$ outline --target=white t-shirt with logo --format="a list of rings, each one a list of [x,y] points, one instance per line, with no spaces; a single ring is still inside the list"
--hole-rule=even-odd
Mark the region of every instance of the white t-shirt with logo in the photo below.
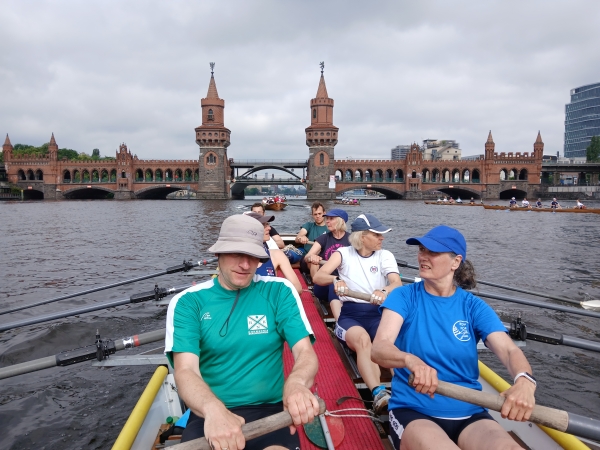
[[[398,267],[395,258],[391,252],[387,250],[381,250],[375,251],[370,257],[363,257],[351,246],[347,247],[343,247],[337,250],[342,256],[342,262],[338,269],[340,279],[344,281],[350,290],[371,295],[376,289],[384,289],[388,284],[387,276],[391,273],[399,273]],[[350,301],[360,303],[370,303],[367,301],[345,296],[339,296],[341,302]]]

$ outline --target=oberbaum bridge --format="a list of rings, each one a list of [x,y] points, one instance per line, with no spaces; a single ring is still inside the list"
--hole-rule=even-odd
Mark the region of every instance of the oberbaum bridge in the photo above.
[[[581,180],[586,180],[586,174],[591,174],[590,187],[576,186],[570,198],[583,194],[596,195],[600,164],[563,165],[542,163],[544,145],[539,131],[531,153],[496,152],[491,132],[486,140],[484,154],[473,159],[425,161],[418,145],[414,143],[404,160],[373,159],[335,159],[334,152],[339,130],[333,123],[334,100],[328,96],[322,68],[316,97],[310,101],[311,125],[304,130],[309,153],[307,160],[240,160],[227,157],[231,131],[225,127],[224,113],[225,101],[218,96],[212,63],[207,97],[201,100],[202,124],[195,129],[195,138],[199,148],[199,160],[145,160],[133,155],[125,144],[120,145],[114,160],[58,160],[58,146],[52,133],[47,155],[39,157],[13,155],[13,147],[7,134],[3,147],[5,168],[9,182],[20,187],[26,199],[60,199],[105,198],[111,194],[117,199],[160,199],[177,190],[193,190],[199,199],[244,199],[244,188],[250,185],[305,185],[308,199],[333,199],[342,193],[356,189],[369,189],[383,193],[389,198],[419,199],[436,198],[441,195],[494,199],[551,196],[569,197],[568,187],[552,186],[551,180],[558,184],[559,172],[576,172]],[[252,174],[267,169],[288,172],[289,178],[256,179]]]

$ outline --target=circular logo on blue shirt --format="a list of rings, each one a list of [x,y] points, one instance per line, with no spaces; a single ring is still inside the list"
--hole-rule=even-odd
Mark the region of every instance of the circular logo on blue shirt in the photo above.
[[[453,333],[456,338],[460,341],[465,342],[471,339],[469,332],[468,326],[468,322],[463,320],[458,320],[460,321],[455,322],[453,326]]]

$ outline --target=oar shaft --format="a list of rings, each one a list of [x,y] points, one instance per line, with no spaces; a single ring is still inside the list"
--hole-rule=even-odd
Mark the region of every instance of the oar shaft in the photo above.
[[[291,416],[286,410],[282,412],[251,422],[242,426],[242,432],[246,441],[256,438],[291,425],[293,424]],[[212,450],[205,437],[168,447],[171,450]],[[324,414],[326,410],[325,402],[321,399],[318,399],[319,405],[319,415]]]
[[[503,289],[527,294],[550,299],[558,301],[581,305],[581,302],[577,300],[569,299],[562,297],[553,296],[549,294],[532,291],[514,287],[510,286],[506,286],[482,280],[475,280],[479,284],[486,285]],[[396,260],[398,266],[403,267],[419,270],[419,266],[410,265],[404,261]]]
[[[573,314],[596,318],[600,318],[600,313],[576,308],[558,305],[550,305],[546,303],[514,297],[511,297],[498,294],[475,290],[468,291],[471,292],[479,297],[483,297],[516,303],[532,306]],[[413,283],[415,282],[415,278],[401,276],[402,282]]]
[[[80,349],[73,350],[62,352],[56,355],[45,357],[6,367],[0,369],[0,379],[8,378],[61,365],[69,365],[73,362],[66,361],[68,357],[74,354],[76,350],[82,350]],[[149,343],[164,340],[165,336],[165,328],[153,331],[115,340],[114,341],[116,351],[135,347]],[[85,348],[86,357],[81,357],[77,362],[93,359],[95,357],[95,350],[93,345]],[[94,356],[88,357],[90,354]]]
[[[535,405],[528,421],[564,432],[570,433],[582,437],[596,440],[600,439],[600,421],[570,413],[560,410],[539,405]],[[505,399],[501,396],[472,389],[439,380],[436,393],[448,397],[473,404],[499,412],[501,411]],[[412,385],[414,377],[412,373],[409,379],[409,385]]]
[[[6,310],[0,311],[0,315],[6,314],[30,308],[63,300],[100,291],[156,277],[163,275],[189,270],[191,268],[209,264],[210,263],[217,261],[218,258],[214,257],[198,261],[197,263],[189,262],[185,262],[179,265],[170,267],[162,271],[114,283],[93,288],[78,292],[57,297],[33,303],[11,308]]]
[[[0,325],[0,332],[24,326],[46,322],[57,319],[64,318],[113,307],[124,305],[130,303],[137,303],[136,296],[141,295],[147,301],[148,293],[134,295],[129,298],[117,300],[110,302],[92,305],[75,309],[50,314]],[[192,286],[191,284],[186,286],[175,287],[168,289],[168,295],[176,294]]]
[[[476,280],[478,284],[486,285],[499,288],[527,294],[559,301],[579,305],[582,303],[577,300],[569,299],[561,297],[554,296],[547,294],[523,289],[514,287],[505,286],[490,282],[481,280]]]

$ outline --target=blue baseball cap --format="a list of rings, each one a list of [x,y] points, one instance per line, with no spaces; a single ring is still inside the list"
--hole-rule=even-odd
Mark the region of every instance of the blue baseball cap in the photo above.
[[[462,260],[465,261],[467,248],[466,241],[464,237],[458,230],[444,225],[440,225],[432,229],[423,236],[410,238],[405,241],[409,245],[422,245],[429,250],[433,252],[451,252],[462,256]]]
[[[374,216],[370,214],[361,214],[352,222],[351,227],[352,232],[369,230],[370,231],[381,234],[391,231],[391,229],[385,226]]]
[[[331,209],[323,216],[328,217],[339,217],[343,219],[345,223],[346,222],[348,221],[348,216],[347,212],[341,209]]]

